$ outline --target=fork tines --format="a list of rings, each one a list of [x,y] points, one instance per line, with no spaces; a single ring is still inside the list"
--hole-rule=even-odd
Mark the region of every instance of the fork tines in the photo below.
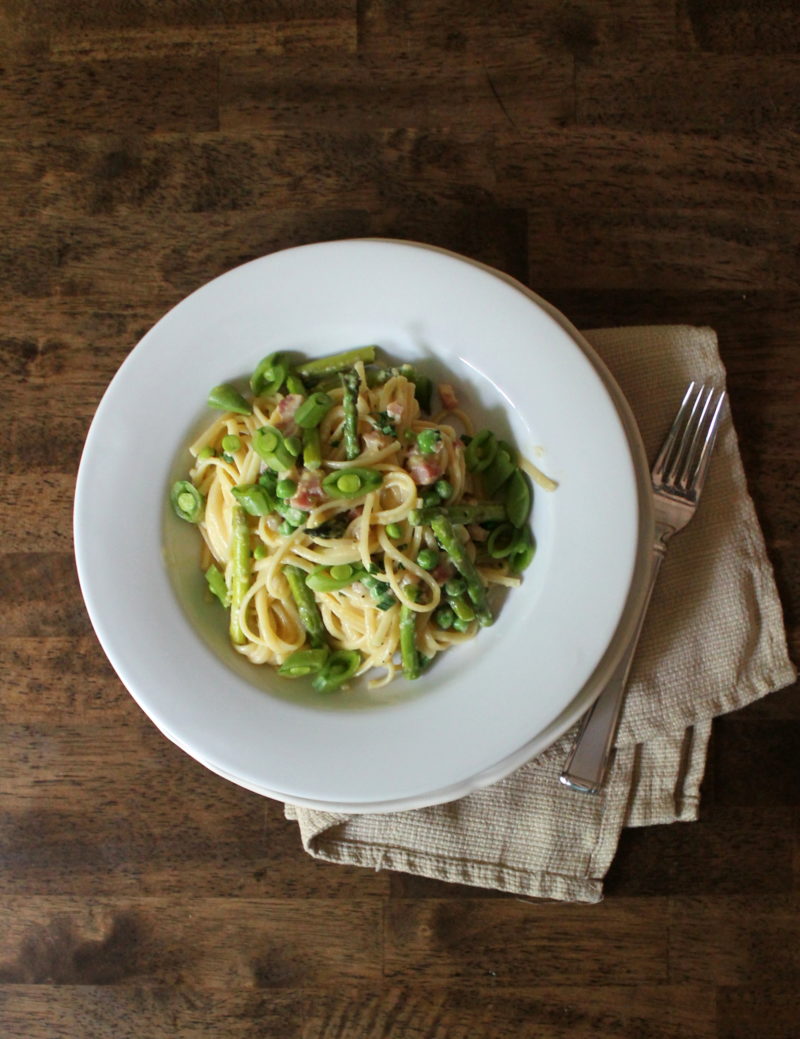
[[[719,424],[726,392],[693,381],[689,385],[675,419],[652,470],[654,488],[696,500],[703,486]]]

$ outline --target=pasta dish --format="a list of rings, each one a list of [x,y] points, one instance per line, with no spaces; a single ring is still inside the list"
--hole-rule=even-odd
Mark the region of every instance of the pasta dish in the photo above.
[[[340,689],[353,677],[368,673],[370,687],[382,687],[399,675],[415,680],[440,653],[474,636],[493,621],[493,589],[517,586],[536,549],[529,522],[533,495],[529,468],[511,445],[487,429],[475,429],[451,385],[434,383],[414,366],[383,363],[371,345],[308,361],[293,361],[288,353],[272,353],[253,372],[246,394],[227,382],[211,390],[207,404],[220,413],[190,447],[192,468],[170,488],[171,503],[178,517],[197,526],[202,538],[202,566],[209,589],[227,611],[231,644],[254,664],[272,665],[286,678],[309,677],[318,691]]]

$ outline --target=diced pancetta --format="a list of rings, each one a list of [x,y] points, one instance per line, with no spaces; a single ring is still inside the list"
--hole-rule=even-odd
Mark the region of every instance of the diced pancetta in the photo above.
[[[455,390],[451,384],[442,383],[437,386],[442,405],[445,410],[456,410],[459,406],[459,402]]]
[[[288,502],[292,506],[304,510],[310,510],[316,507],[325,497],[325,493],[321,485],[321,478],[319,472],[308,470],[303,470],[296,492]]]

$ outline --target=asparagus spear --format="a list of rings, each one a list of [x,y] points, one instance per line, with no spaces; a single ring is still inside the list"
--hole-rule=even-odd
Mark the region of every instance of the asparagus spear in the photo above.
[[[319,378],[338,373],[359,361],[370,363],[375,360],[376,346],[370,345],[355,348],[325,357],[306,362],[295,367],[295,372],[302,378],[308,377]]]
[[[401,659],[405,677],[411,680],[418,678],[421,673],[421,665],[420,656],[416,643],[416,612],[405,603],[401,604],[399,624]],[[410,585],[405,589],[408,596],[411,600],[416,602],[419,592],[418,586]]]
[[[441,512],[431,518],[430,525],[439,543],[464,579],[468,596],[475,608],[475,614],[481,626],[489,626],[492,622],[492,617],[483,583],[472,561],[456,535],[450,519]]]
[[[343,437],[344,441],[346,459],[351,460],[357,457],[360,453],[357,428],[358,424],[358,415],[357,406],[360,383],[358,373],[351,369],[341,373],[341,379],[344,390],[342,402],[344,417]]]
[[[308,634],[312,648],[321,648],[325,645],[324,632],[324,625],[312,590],[306,585],[305,572],[302,568],[289,564],[282,566],[282,571],[289,584],[290,590],[297,606],[300,619]]]
[[[245,636],[240,623],[240,608],[250,583],[250,538],[246,512],[242,506],[238,504],[232,507],[231,548],[230,611],[230,637],[235,644],[245,643]]]
[[[506,508],[503,503],[482,501],[471,504],[445,505],[438,506],[434,505],[412,510],[409,514],[409,520],[413,525],[429,524],[434,516],[443,515],[452,523],[469,524],[496,521],[502,521],[506,519]]]

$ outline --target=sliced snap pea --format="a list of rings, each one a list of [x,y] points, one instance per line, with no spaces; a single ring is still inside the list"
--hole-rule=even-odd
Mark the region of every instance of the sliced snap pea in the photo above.
[[[473,436],[465,450],[465,461],[467,469],[472,472],[480,472],[486,469],[492,462],[497,450],[497,442],[492,431],[488,429],[483,429]]]
[[[504,559],[514,552],[518,536],[517,529],[510,523],[502,523],[492,530],[487,541],[487,550],[490,556],[495,559]]]
[[[494,457],[490,464],[485,470],[483,476],[483,485],[487,496],[493,497],[514,472],[516,467],[513,457],[506,445],[500,442]]]
[[[268,515],[274,508],[274,502],[266,488],[259,484],[239,485],[231,488],[231,492],[239,503],[249,515],[258,516]]]
[[[248,401],[230,384],[225,383],[214,387],[209,393],[207,401],[208,405],[214,409],[248,415],[252,413],[252,408]]]
[[[287,445],[280,431],[269,425],[260,428],[253,434],[252,441],[253,448],[262,460],[272,469],[277,472],[286,472],[294,466],[295,457]]]
[[[286,376],[285,385],[288,392],[293,394],[297,394],[305,396],[308,393],[306,387],[302,380],[296,372],[291,369]]]
[[[516,469],[508,481],[504,492],[506,512],[510,521],[515,527],[520,528],[526,523],[530,514],[532,503],[532,492],[528,480],[520,469]]]
[[[529,527],[525,526],[518,533],[518,538],[513,552],[509,558],[509,568],[512,573],[518,574],[525,570],[530,564],[535,555],[536,547],[536,541]]]
[[[215,564],[212,563],[205,572],[205,578],[210,590],[223,606],[227,608],[230,604],[230,597],[224,575]]]
[[[329,649],[325,647],[313,649],[304,649],[296,651],[290,655],[278,669],[278,674],[290,678],[296,678],[319,673],[324,666],[329,656]]]
[[[298,408],[294,416],[296,424],[303,429],[312,429],[319,425],[333,405],[333,400],[326,392],[318,391],[309,395]]]
[[[175,481],[171,489],[170,499],[173,509],[177,516],[186,522],[198,523],[202,517],[204,500],[198,489],[189,481],[185,480]]]
[[[357,651],[343,650],[336,650],[330,654],[324,666],[315,677],[312,683],[315,689],[320,692],[330,692],[337,689],[356,673],[361,663],[361,656]]]
[[[380,487],[383,479],[382,473],[377,470],[359,467],[350,467],[329,473],[322,481],[323,490],[331,497],[349,499],[361,496]]]
[[[323,565],[315,567],[306,578],[306,583],[308,587],[317,592],[334,591],[348,586],[358,579],[363,571],[349,564],[338,564],[331,567],[327,567]]]
[[[286,379],[288,372],[288,366],[285,360],[285,355],[280,352],[275,352],[268,355],[261,360],[252,374],[250,380],[251,389],[256,396],[270,396],[278,392]]]

